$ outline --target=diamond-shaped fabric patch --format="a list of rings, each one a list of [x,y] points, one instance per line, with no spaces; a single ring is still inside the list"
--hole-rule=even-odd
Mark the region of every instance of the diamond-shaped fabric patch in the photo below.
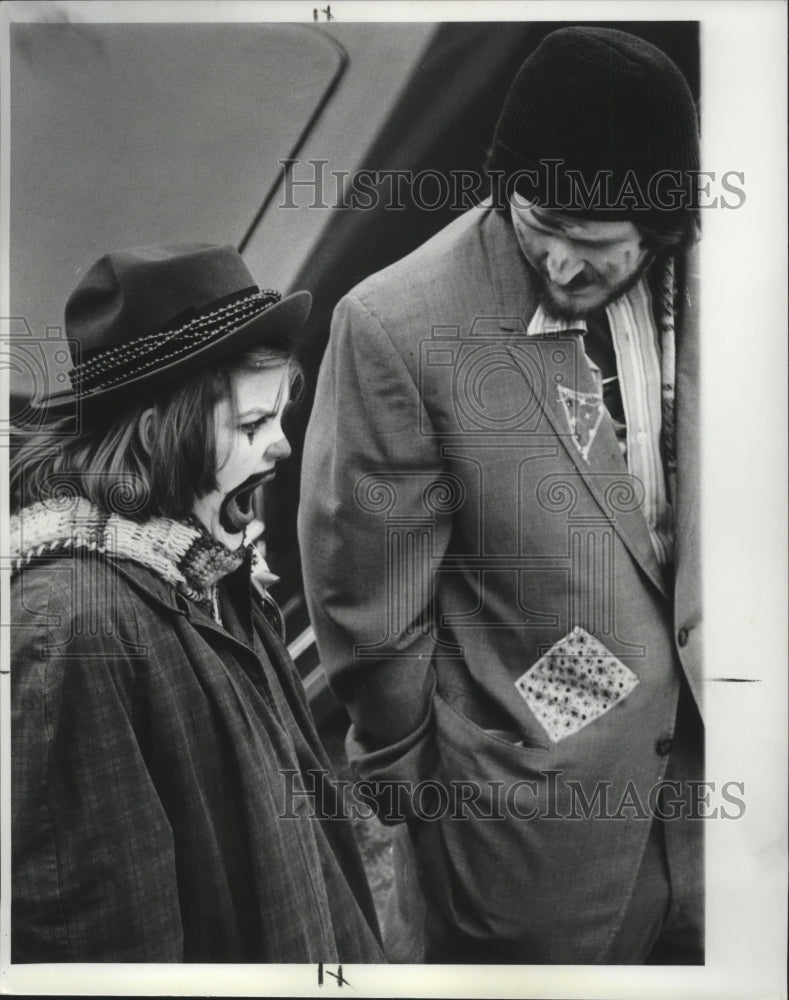
[[[557,742],[575,733],[608,711],[627,696],[638,683],[638,678],[598,640],[582,628],[576,627],[572,632],[559,641],[514,683],[553,743]]]

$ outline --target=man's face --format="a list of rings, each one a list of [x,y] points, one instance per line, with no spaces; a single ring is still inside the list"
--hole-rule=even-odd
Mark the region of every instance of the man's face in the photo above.
[[[276,462],[290,456],[291,450],[282,430],[281,419],[289,394],[287,369],[283,366],[271,369],[243,370],[232,374],[231,389],[235,402],[235,411],[229,399],[223,399],[216,405],[214,414],[218,468],[216,473],[217,489],[195,501],[193,512],[213,536],[232,549],[241,543],[243,530],[254,518],[251,501],[253,490],[274,476]]]
[[[615,300],[637,282],[651,260],[651,255],[643,248],[637,227],[630,221],[600,221],[577,219],[568,214],[540,208],[514,194],[510,207],[512,219],[521,250],[542,281],[542,304],[549,315],[563,319],[581,318]]]

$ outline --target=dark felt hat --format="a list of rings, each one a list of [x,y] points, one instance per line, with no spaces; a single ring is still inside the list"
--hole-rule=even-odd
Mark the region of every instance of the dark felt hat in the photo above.
[[[67,301],[64,324],[72,355],[71,390],[48,395],[35,404],[54,415],[93,412],[179,379],[239,352],[259,346],[279,347],[291,354],[296,336],[310,313],[311,295],[302,290],[283,298],[277,290],[259,290],[239,253],[230,245],[182,244],[166,246],[147,246],[115,251],[104,256],[89,269]]]
[[[508,92],[496,126],[488,166],[511,175],[523,171],[517,189],[548,208],[566,209],[601,219],[633,219],[660,225],[696,209],[692,173],[699,170],[699,139],[696,107],[688,83],[674,62],[657,47],[629,33],[602,27],[573,26],[551,32],[523,63]],[[585,198],[601,181],[600,194]]]

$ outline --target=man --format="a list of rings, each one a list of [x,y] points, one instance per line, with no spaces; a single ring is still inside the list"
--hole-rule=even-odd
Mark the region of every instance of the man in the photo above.
[[[696,302],[685,252],[694,238],[698,136],[694,103],[680,70],[657,48],[621,31],[578,27],[554,31],[525,62],[510,89],[497,124],[488,167],[506,196],[471,210],[407,258],[361,283],[337,306],[305,449],[300,528],[308,599],[323,662],[353,721],[347,747],[357,775],[375,782],[390,821],[405,820],[397,832],[397,890],[388,927],[390,958],[408,961],[554,963],[703,962],[702,834],[692,782],[702,776],[699,640]]]

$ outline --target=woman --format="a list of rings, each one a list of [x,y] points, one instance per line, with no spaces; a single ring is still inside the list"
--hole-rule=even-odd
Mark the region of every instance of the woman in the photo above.
[[[309,294],[259,291],[235,249],[206,245],[136,248],[106,255],[89,270],[67,303],[66,328],[73,349],[72,390],[44,400],[48,413],[64,416],[18,451],[11,475],[19,512],[11,524],[16,571],[12,580],[13,961],[375,962],[381,960],[373,908],[360,859],[296,672],[270,615],[271,599],[259,601],[250,585],[254,557],[243,536],[253,519],[252,494],[290,453],[280,422],[298,373],[290,347],[309,311]]]

